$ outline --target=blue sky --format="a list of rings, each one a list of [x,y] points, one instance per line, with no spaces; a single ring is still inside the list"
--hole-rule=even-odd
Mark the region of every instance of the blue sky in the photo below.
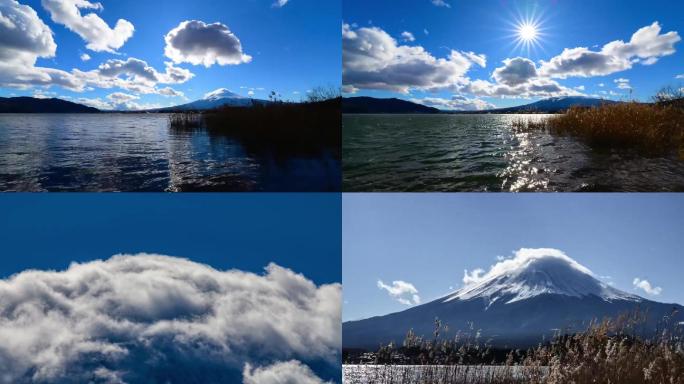
[[[155,194],[9,194],[0,199],[0,237],[3,248],[0,264],[0,279],[27,269],[66,269],[73,260],[83,262],[98,259],[106,259],[117,253],[156,253],[187,258],[223,270],[233,268],[260,273],[271,261],[302,274],[318,284],[341,282],[340,259],[341,237],[340,196],[336,194],[187,194],[183,195]]]
[[[428,302],[463,286],[464,270],[487,269],[497,262],[497,256],[509,257],[519,248],[554,248],[560,250],[617,288],[652,300],[684,304],[684,291],[682,281],[684,239],[681,235],[684,219],[681,214],[684,209],[684,196],[676,194],[412,194],[344,194],[343,199],[343,283],[344,291],[343,320],[352,320],[398,311],[409,307],[378,287],[378,280],[391,287],[393,281],[402,281],[413,285],[422,302]],[[634,286],[635,277],[651,283],[651,295]]]
[[[5,62],[0,77],[0,96],[34,96],[68,98],[102,108],[130,109],[174,105],[197,99],[219,88],[226,88],[245,97],[265,98],[272,89],[286,99],[299,100],[314,86],[340,85],[341,48],[339,27],[341,16],[340,1],[293,0],[276,2],[272,0],[175,0],[155,1],[111,0],[92,1],[60,0],[0,0],[0,31],[6,38],[0,44],[0,54]],[[112,59],[126,63],[118,72],[97,70]],[[172,64],[172,72],[167,72],[167,62]],[[166,40],[172,36],[181,36],[176,40]],[[176,78],[168,77],[175,70]]]
[[[565,95],[582,95],[620,100],[635,99],[647,102],[663,85],[684,86],[684,56],[681,39],[684,28],[684,2],[657,0],[646,2],[634,0],[519,0],[381,0],[375,1],[345,0],[343,10],[343,81],[347,95],[366,95],[378,97],[399,97],[446,109],[478,109],[525,104],[537,99]]]

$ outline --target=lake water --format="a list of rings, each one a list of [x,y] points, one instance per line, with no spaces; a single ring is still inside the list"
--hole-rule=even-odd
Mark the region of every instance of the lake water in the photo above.
[[[574,138],[553,136],[544,132],[517,132],[511,128],[511,122],[520,119],[545,119],[550,115],[344,115],[343,120],[343,191],[684,191],[684,162],[675,157],[649,158],[627,151],[597,152]]]
[[[225,136],[209,135],[206,131],[180,132],[169,128],[167,114],[0,114],[0,191],[324,191],[340,189],[341,162],[331,156],[292,158],[284,159],[264,154],[248,154],[240,143]]]

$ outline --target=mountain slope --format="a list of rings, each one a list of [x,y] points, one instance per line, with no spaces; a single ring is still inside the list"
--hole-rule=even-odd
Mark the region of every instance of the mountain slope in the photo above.
[[[4,98],[0,97],[0,113],[96,113],[100,112],[98,109],[60,99],[54,98],[47,99],[28,97],[22,97]]]
[[[574,106],[585,107],[590,107],[599,106],[603,104],[614,104],[618,102],[612,100],[574,96],[569,96],[567,97],[557,97],[540,100],[529,104],[507,108],[503,108],[485,111],[491,113],[517,113],[534,112],[555,113],[564,111]]]
[[[684,321],[684,307],[676,304],[665,304],[652,301],[618,290],[596,279],[591,272],[566,256],[557,253],[500,263],[492,268],[482,279],[440,299],[399,312],[343,324],[343,348],[376,349],[379,345],[391,342],[400,343],[410,328],[418,335],[431,336],[436,317],[453,330],[447,337],[454,337],[456,330],[468,330],[471,321],[474,327],[473,332],[480,330],[480,341],[488,341],[495,346],[526,347],[550,338],[560,329],[570,333],[586,328],[592,320],[601,319],[639,310],[649,315],[642,332],[651,335],[663,317],[671,314],[674,309],[679,310],[674,321]]]
[[[206,110],[226,106],[249,107],[256,103],[267,103],[267,101],[245,97],[234,93],[224,88],[221,88],[206,94],[203,98],[189,103],[167,108],[160,109],[161,111],[174,110]]]
[[[426,113],[440,113],[439,109],[422,105],[399,99],[394,98],[386,99],[382,99],[370,97],[351,97],[342,99],[342,113],[372,114],[403,114]]]

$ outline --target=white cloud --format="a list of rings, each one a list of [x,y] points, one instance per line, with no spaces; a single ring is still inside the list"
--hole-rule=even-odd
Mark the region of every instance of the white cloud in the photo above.
[[[165,36],[165,55],[176,64],[186,62],[195,65],[202,65],[209,67],[215,64],[222,65],[236,65],[250,62],[253,58],[243,52],[241,43],[237,36],[225,25],[220,23],[207,24],[197,20],[182,22]]]
[[[680,74],[682,75],[678,75],[674,78],[679,79],[684,79],[684,74]]]
[[[412,33],[408,31],[405,31],[401,33],[401,38],[402,36],[403,41],[407,42],[411,42],[415,41],[415,38],[413,34]]]
[[[110,100],[117,103],[121,103],[125,102],[139,99],[139,97],[137,96],[124,93],[120,92],[116,92],[109,95],[106,97]]]
[[[129,21],[120,18],[113,29],[108,26],[106,22],[94,13],[89,13],[85,15],[81,15],[81,9],[90,9],[98,11],[103,9],[101,3],[93,3],[87,0],[42,0],[43,7],[50,13],[52,20],[56,23],[61,24],[77,34],[86,41],[88,49],[95,51],[102,51],[113,52],[122,47],[127,40],[133,35],[135,28]]]
[[[603,46],[600,51],[593,51],[584,47],[566,49],[559,55],[547,61],[543,61],[539,70],[542,75],[554,78],[583,77],[602,76],[632,68],[633,64],[638,63],[645,65],[653,65],[659,58],[676,53],[674,45],[681,40],[677,32],[673,31],[661,34],[661,26],[657,21],[649,26],[644,27],[635,32],[628,43],[620,40],[613,41]]]
[[[294,360],[276,363],[265,367],[252,368],[251,364],[247,363],[244,368],[243,373],[243,384],[324,384],[328,383],[332,384],[332,382],[323,382],[310,368],[298,361]]]
[[[433,97],[415,98],[410,99],[411,102],[417,103],[445,110],[482,110],[495,108],[495,105],[479,98],[471,98],[461,95],[454,95],[449,99]]]
[[[620,89],[626,89],[624,90],[631,89],[630,80],[625,78],[619,78],[614,80],[614,83],[616,83],[616,87]]]
[[[443,7],[445,7],[450,8],[450,4],[449,4],[444,0],[431,0],[432,4],[436,6]]]
[[[465,271],[464,269],[464,276],[462,280],[464,285],[469,285],[481,281],[483,276],[485,272],[484,270],[480,268],[476,268],[470,272],[466,269]]]
[[[573,88],[579,91],[583,91],[585,90],[585,86],[583,85],[578,86],[575,87]]]
[[[652,284],[647,280],[642,280],[639,278],[634,278],[633,283],[634,289],[640,289],[644,291],[646,293],[650,295],[658,295],[662,292],[662,288],[660,287],[650,285]]]
[[[0,68],[0,86],[16,88],[28,88],[34,86],[43,86],[58,85],[71,90],[81,90],[83,85],[70,73],[60,70],[35,66],[38,58],[51,58],[55,56],[57,46],[54,41],[51,29],[40,19],[35,11],[29,6],[20,4],[15,0],[0,0],[0,12],[3,16],[4,21],[0,23]]]
[[[382,290],[386,290],[391,297],[395,299],[402,304],[406,305],[419,304],[421,299],[418,294],[419,293],[413,284],[404,281],[398,280],[392,282],[392,285],[388,285],[384,283],[380,280],[378,280],[377,283],[378,288]]]
[[[469,52],[460,52],[452,49],[446,58],[436,58],[420,46],[399,45],[397,41],[382,29],[375,27],[356,28],[346,23],[342,25],[343,47],[343,82],[345,92],[352,92],[358,89],[369,89],[390,90],[407,94],[411,89],[426,90],[434,90],[452,88],[467,81],[465,74],[473,64],[482,65],[485,57]]]
[[[243,376],[243,367],[246,362],[295,360],[337,367],[341,342],[341,284],[317,285],[303,276],[271,263],[262,275],[235,270],[221,271],[185,259],[156,255],[135,255],[119,255],[107,260],[73,264],[65,271],[25,271],[0,282],[0,372],[5,383],[52,382],[183,382],[189,377],[208,377],[217,382],[238,382]],[[249,371],[249,376],[259,377],[257,371]]]
[[[91,58],[91,56],[86,53],[84,53],[80,55],[80,59],[83,61],[89,61]]]
[[[155,87],[158,84],[176,84],[183,83],[194,77],[193,73],[186,69],[176,67],[170,62],[166,62],[165,72],[160,72],[148,65],[145,61],[135,58],[129,58],[126,60],[113,59],[101,64],[97,69],[85,72],[75,69],[74,74],[78,79],[86,84],[92,85],[101,88],[120,88],[131,92],[145,94],[160,94],[168,96],[172,93],[168,87],[161,90]],[[174,91],[176,96],[180,95],[178,92]]]
[[[289,0],[276,0],[272,5],[273,7],[277,7],[279,8],[285,6],[287,3],[288,5]]]
[[[504,275],[508,272],[518,270],[522,267],[540,259],[551,258],[556,258],[565,261],[572,268],[595,277],[594,273],[568,256],[561,250],[550,248],[522,248],[514,252],[513,257],[503,259],[490,267],[488,271],[478,268],[469,273],[466,269],[464,273],[463,283],[467,286],[476,284],[489,279],[494,276]]]
[[[184,97],[184,93],[180,91],[174,90],[173,88],[169,87],[165,87],[157,90],[157,94],[168,97]]]
[[[605,83],[599,83],[598,86],[601,87],[605,87]]]
[[[503,60],[504,66],[495,69],[491,77],[498,83],[509,86],[517,86],[528,82],[532,79],[538,77],[537,70],[535,63],[529,59],[520,57],[518,57],[511,59],[507,59]]]

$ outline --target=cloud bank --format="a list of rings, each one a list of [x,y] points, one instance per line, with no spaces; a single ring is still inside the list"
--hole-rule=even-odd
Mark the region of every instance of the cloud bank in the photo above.
[[[252,57],[244,53],[239,39],[226,25],[219,23],[209,24],[196,20],[182,22],[165,36],[165,55],[177,64],[184,62],[209,67],[215,64],[224,65],[234,65],[251,62]]]
[[[413,305],[420,304],[421,300],[417,290],[413,284],[404,281],[398,280],[392,282],[392,285],[388,285],[378,279],[377,286],[379,289],[387,291],[390,296],[402,304],[407,305]]]
[[[236,270],[221,271],[184,259],[158,255],[117,255],[107,260],[71,265],[66,271],[26,271],[0,282],[0,381],[12,383],[83,382],[125,383],[158,382],[210,383],[241,381],[267,383],[273,372],[284,371],[291,372],[291,377],[303,377],[313,383],[319,382],[308,368],[291,359],[337,366],[341,342],[341,285],[337,284],[317,286],[303,276],[274,264],[268,265],[263,276]],[[254,369],[244,364],[273,365]]]

